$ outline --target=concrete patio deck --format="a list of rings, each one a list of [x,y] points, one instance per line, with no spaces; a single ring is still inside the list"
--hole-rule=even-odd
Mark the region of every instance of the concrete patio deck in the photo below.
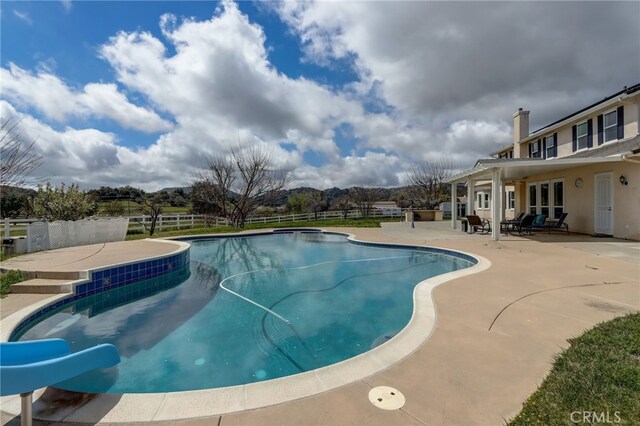
[[[329,424],[354,425],[436,425],[500,425],[519,412],[521,404],[535,389],[548,372],[555,355],[568,346],[567,340],[599,323],[627,313],[640,311],[640,243],[563,234],[539,235],[530,238],[508,237],[496,242],[486,236],[466,234],[449,228],[448,223],[418,222],[414,230],[404,223],[385,223],[382,228],[335,228],[330,230],[353,233],[360,240],[425,245],[455,249],[483,256],[491,261],[492,267],[480,273],[460,278],[435,288],[434,297],[437,313],[435,329],[429,339],[410,356],[381,372],[350,384],[321,394],[256,410],[185,421],[171,421],[166,424],[271,425],[325,425]],[[368,392],[373,387],[382,385],[396,388],[406,396],[406,404],[400,410],[386,411],[375,407],[368,401]],[[32,303],[39,295],[11,295],[0,302],[0,311],[4,318],[6,309],[18,309]],[[18,418],[2,413],[2,424],[17,424]],[[106,424],[115,420],[106,409],[100,416]],[[189,404],[175,409],[189,414]],[[37,424],[55,424],[47,422],[33,422]]]

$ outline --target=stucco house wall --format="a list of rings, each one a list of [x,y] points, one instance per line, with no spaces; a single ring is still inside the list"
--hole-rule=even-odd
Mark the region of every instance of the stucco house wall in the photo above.
[[[595,174],[611,172],[613,181],[613,237],[640,240],[640,164],[622,161],[614,163],[605,163],[568,169],[563,171],[531,176],[527,180],[516,185],[519,211],[527,211],[527,192],[529,183],[559,179],[564,179],[564,211],[568,213],[566,220],[573,232],[589,234],[594,234],[595,210]],[[629,184],[623,186],[619,181],[620,176],[624,176]],[[582,186],[578,188],[575,183],[578,178],[582,179]]]

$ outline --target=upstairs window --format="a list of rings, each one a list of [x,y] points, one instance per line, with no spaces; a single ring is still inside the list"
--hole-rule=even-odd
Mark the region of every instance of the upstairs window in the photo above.
[[[531,145],[531,156],[532,158],[536,158],[540,157],[539,147],[537,142],[533,142]]]
[[[545,140],[545,148],[546,158],[556,157],[555,156],[555,138],[553,134],[552,136],[546,137]]]
[[[617,111],[614,110],[604,115],[604,142],[607,142],[618,139],[618,133],[617,129],[618,121],[618,117]]]
[[[577,148],[578,150],[587,148],[588,146],[588,126],[587,122],[583,122],[585,123],[578,124],[576,130],[577,128],[576,134],[577,140]]]

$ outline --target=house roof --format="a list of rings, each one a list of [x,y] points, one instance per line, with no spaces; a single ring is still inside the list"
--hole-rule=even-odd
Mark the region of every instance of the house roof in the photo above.
[[[593,148],[585,151],[581,151],[562,158],[581,158],[602,157],[606,157],[614,155],[629,153],[635,154],[640,152],[640,135],[636,135],[635,137],[628,139],[602,145],[596,148]]]
[[[542,132],[548,130],[556,125],[572,118],[582,113],[600,105],[610,100],[623,95],[629,95],[635,92],[640,91],[640,82],[630,87],[625,86],[623,89],[596,102],[592,104],[566,116],[556,121],[536,130],[531,133],[529,137],[523,139],[523,140]]]
[[[470,179],[479,180],[492,180],[493,170],[498,170],[503,181],[519,180],[528,178],[539,174],[570,169],[576,167],[592,164],[615,162],[624,161],[625,156],[636,154],[628,151],[605,157],[584,157],[578,158],[566,157],[546,160],[525,158],[517,159],[491,159],[479,160],[473,168],[453,176],[445,182],[452,183],[462,182]]]
[[[493,157],[508,151],[513,150],[514,146],[512,142],[511,144],[505,146],[501,148],[497,151],[490,153],[489,155]]]

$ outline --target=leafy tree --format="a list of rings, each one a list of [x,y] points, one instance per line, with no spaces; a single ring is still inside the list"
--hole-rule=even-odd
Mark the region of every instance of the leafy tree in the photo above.
[[[168,202],[170,206],[175,207],[185,207],[188,203],[184,196],[181,195],[176,192],[170,194]]]
[[[127,200],[135,200],[140,198],[145,195],[145,191],[141,189],[130,187],[132,186],[127,185],[122,187],[114,188],[106,186],[103,186],[98,189],[93,189],[86,192],[91,195],[97,199],[103,201],[109,201],[114,199]]]
[[[298,193],[292,193],[288,198],[286,206],[288,212],[290,213],[297,214],[302,213],[305,209],[307,194],[308,193],[300,192]]]
[[[439,205],[442,201],[447,201],[449,197],[445,182],[453,173],[454,168],[453,163],[449,160],[440,160],[438,161],[423,161],[416,164],[410,172],[409,178],[412,188],[413,195],[416,201],[428,209],[432,209]]]
[[[349,195],[351,199],[361,213],[363,217],[369,217],[369,216],[373,210],[374,203],[380,200],[380,196],[379,192],[377,188],[370,188],[354,187],[349,190]]]
[[[60,187],[54,187],[48,182],[45,186],[39,185],[36,194],[29,199],[29,204],[34,215],[47,221],[62,220],[79,220],[96,213],[97,209],[97,205],[93,198],[86,193],[79,190],[77,185],[73,184],[66,188],[64,183],[60,183]]]
[[[15,218],[21,216],[28,216],[30,211],[29,206],[29,197],[34,195],[35,191],[27,189],[12,187],[0,187],[0,218]]]
[[[210,196],[210,201],[220,206],[221,213],[234,227],[243,227],[248,216],[257,210],[260,204],[267,204],[286,183],[287,173],[273,168],[271,157],[271,153],[256,147],[241,150],[238,146],[230,149],[229,156],[212,157],[207,160],[208,164],[207,170],[197,175],[196,181],[201,182],[207,187],[207,191]]]

